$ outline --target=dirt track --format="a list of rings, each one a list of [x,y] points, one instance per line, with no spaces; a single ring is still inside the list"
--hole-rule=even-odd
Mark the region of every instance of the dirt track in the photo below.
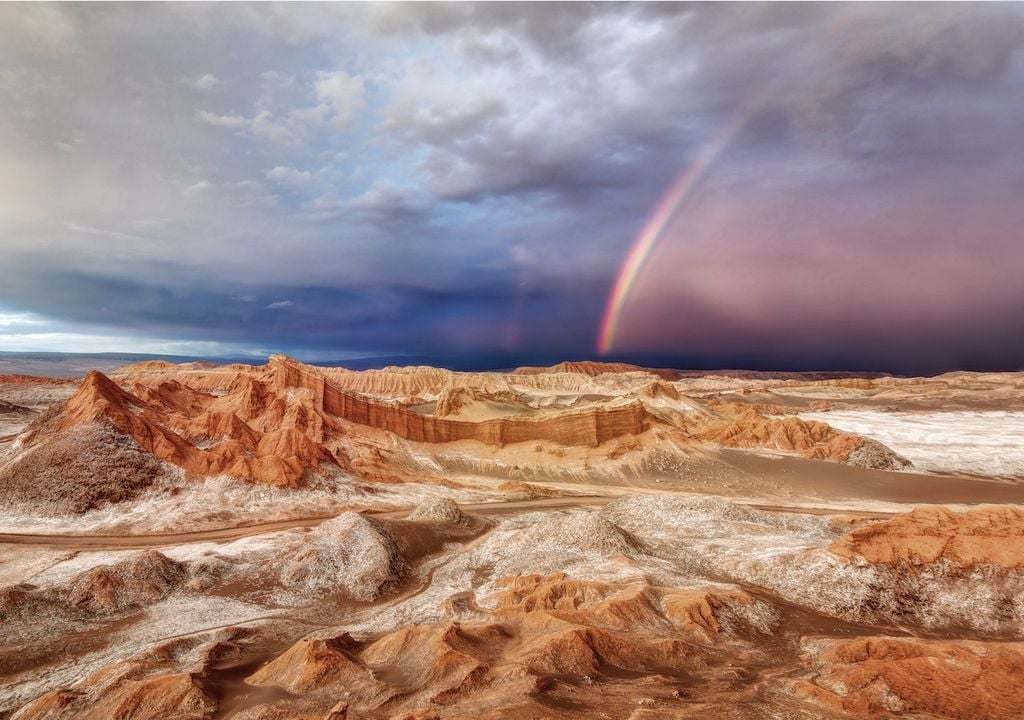
[[[95,549],[157,547],[212,541],[225,541],[291,529],[314,527],[337,515],[333,514],[191,532],[126,535],[113,535],[93,534],[88,535],[60,534],[0,533],[0,544],[11,544]],[[619,497],[595,495],[540,499],[506,502],[495,502],[461,505],[463,510],[490,517],[516,514],[533,510],[551,510],[606,505]],[[776,512],[788,512],[806,514],[839,514],[869,517],[887,517],[889,513],[865,512],[861,513],[829,508],[811,508],[750,504],[751,507]],[[407,509],[368,513],[382,518],[403,518],[412,510]]]

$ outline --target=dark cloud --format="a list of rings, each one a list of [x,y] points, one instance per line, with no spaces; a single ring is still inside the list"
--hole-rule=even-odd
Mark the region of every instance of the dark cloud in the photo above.
[[[1024,265],[1024,250],[1015,240],[1018,199],[1024,192],[1024,52],[1024,10],[1016,4],[666,3],[232,4],[11,4],[0,6],[0,193],[0,343],[79,341],[85,332],[123,339],[127,351],[136,337],[260,350],[590,355],[617,267],[666,187],[728,127],[736,128],[677,214],[631,303],[622,348],[684,358],[749,357],[762,362],[841,362],[911,368],[922,353],[946,363],[1024,364],[1019,333],[1016,281],[1005,269]],[[778,297],[788,322],[753,310]],[[836,350],[844,338],[857,342],[857,353]]]

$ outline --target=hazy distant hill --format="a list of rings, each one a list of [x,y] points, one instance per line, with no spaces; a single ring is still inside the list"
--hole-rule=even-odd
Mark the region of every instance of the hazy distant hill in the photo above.
[[[73,377],[82,376],[94,369],[105,373],[123,365],[147,360],[158,359],[178,363],[209,359],[195,356],[185,356],[125,353],[100,353],[10,352],[0,351],[0,374],[21,374],[51,377]],[[239,362],[257,364],[263,359],[245,358],[214,358],[214,362]]]

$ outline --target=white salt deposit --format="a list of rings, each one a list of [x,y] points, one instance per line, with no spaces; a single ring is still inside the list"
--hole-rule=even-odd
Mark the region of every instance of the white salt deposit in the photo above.
[[[916,468],[938,472],[962,473],[1003,478],[1024,478],[1024,411],[943,411],[912,413],[857,409],[800,414],[803,419],[825,422],[838,429],[875,439],[910,460]]]
[[[938,562],[909,574],[897,568],[850,563],[825,550],[841,534],[825,517],[767,512],[711,498],[696,499],[638,496],[613,502],[601,512],[605,517],[642,540],[649,553],[674,566],[679,573],[692,573],[716,580],[765,587],[794,602],[851,621],[918,625],[932,629],[963,626],[986,632],[1012,632],[1019,635],[1024,612],[1024,571],[984,567],[963,571]]]
[[[48,534],[142,534],[191,532],[245,524],[327,516],[348,510],[368,508],[383,509],[407,507],[433,498],[448,497],[459,503],[477,503],[500,498],[500,492],[442,487],[430,484],[410,483],[374,486],[371,492],[358,482],[340,477],[305,489],[278,488],[219,477],[201,481],[177,480],[148,490],[130,503],[120,503],[78,515],[42,515],[0,508],[0,532]]]
[[[341,590],[356,600],[371,601],[395,588],[406,571],[394,538],[380,521],[354,512],[348,512],[321,524],[301,539],[284,548],[272,562],[273,566],[279,568],[279,578],[283,585],[307,598],[334,591]]]

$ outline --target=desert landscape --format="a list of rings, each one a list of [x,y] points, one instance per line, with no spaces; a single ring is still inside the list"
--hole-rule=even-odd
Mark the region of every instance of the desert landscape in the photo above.
[[[439,1],[177,2],[7,0],[0,16],[0,720],[1024,720],[1024,3]]]
[[[146,361],[78,379],[0,377],[0,486],[4,499],[0,527],[0,717],[22,720],[49,718],[188,719],[669,718],[1018,718],[1024,716],[1024,437],[1024,374],[954,373],[927,378],[721,371],[707,374],[590,362],[472,374],[419,366],[360,371],[310,366],[279,354],[261,366]]]

